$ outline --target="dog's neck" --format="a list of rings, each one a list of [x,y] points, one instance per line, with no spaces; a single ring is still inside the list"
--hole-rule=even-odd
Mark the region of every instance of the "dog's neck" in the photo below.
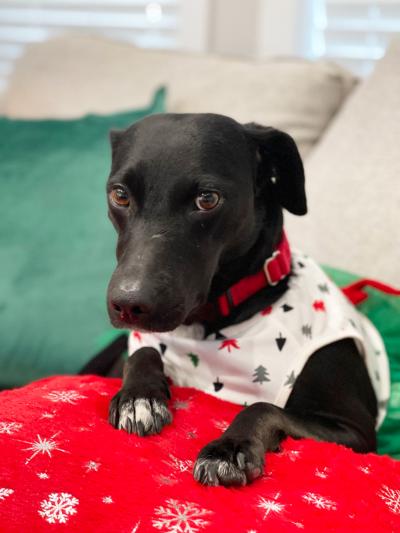
[[[242,322],[273,303],[287,290],[289,275],[276,285],[265,287],[238,306],[232,309],[228,316],[221,316],[215,304],[218,297],[240,280],[261,270],[266,259],[270,257],[282,238],[283,230],[282,215],[275,217],[274,224],[261,224],[261,228],[255,242],[245,254],[240,257],[235,258],[220,267],[213,279],[208,299],[208,303],[197,311],[195,315],[191,317],[191,322],[201,322],[208,333],[219,330],[225,327]]]

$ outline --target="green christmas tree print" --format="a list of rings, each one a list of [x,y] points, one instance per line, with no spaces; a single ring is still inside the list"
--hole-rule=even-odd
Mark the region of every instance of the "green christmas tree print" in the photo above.
[[[186,355],[191,359],[191,363],[192,362],[194,367],[197,367],[199,363],[199,359],[198,355],[195,354],[190,352]]]

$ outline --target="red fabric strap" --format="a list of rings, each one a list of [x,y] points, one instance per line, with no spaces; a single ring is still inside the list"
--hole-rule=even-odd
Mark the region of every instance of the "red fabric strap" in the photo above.
[[[400,290],[394,288],[390,286],[380,282],[374,280],[368,279],[361,279],[347,286],[342,288],[342,291],[345,295],[352,303],[356,305],[362,302],[368,298],[368,293],[362,289],[368,286],[390,295],[400,296]]]
[[[252,275],[245,277],[232,286],[222,295],[218,299],[218,303],[219,311],[222,316],[228,316],[233,308],[236,307],[265,287],[275,285],[289,274],[291,269],[291,257],[289,244],[284,232],[281,241],[271,257],[266,260],[262,270]]]

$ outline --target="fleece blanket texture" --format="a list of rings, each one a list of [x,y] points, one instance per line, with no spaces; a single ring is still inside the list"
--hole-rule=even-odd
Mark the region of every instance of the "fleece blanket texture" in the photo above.
[[[45,378],[21,389],[1,392],[0,397],[0,527],[1,533],[56,532],[139,533],[161,531],[169,533],[203,533],[216,532],[249,533],[298,531],[325,532],[400,532],[400,463],[386,456],[356,454],[342,446],[308,440],[285,440],[281,452],[267,454],[265,474],[251,485],[244,488],[202,487],[192,477],[192,467],[200,448],[211,440],[217,438],[241,408],[195,390],[173,387],[170,406],[174,417],[172,424],[164,428],[160,435],[142,438],[113,429],[107,422],[108,403],[120,386],[120,380],[90,376],[78,377]]]

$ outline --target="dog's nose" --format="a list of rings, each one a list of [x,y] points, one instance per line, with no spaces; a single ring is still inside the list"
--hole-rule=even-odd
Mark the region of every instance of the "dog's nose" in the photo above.
[[[119,328],[128,328],[146,331],[168,331],[176,328],[184,319],[187,315],[184,298],[178,294],[171,282],[168,286],[163,286],[159,283],[145,283],[140,280],[120,279],[116,275],[111,279],[108,290],[107,306],[110,319],[113,325]]]
[[[139,320],[147,316],[151,315],[152,311],[151,305],[142,299],[117,297],[112,299],[111,304],[112,308],[119,314],[119,318],[124,322],[131,323],[133,324]]]

